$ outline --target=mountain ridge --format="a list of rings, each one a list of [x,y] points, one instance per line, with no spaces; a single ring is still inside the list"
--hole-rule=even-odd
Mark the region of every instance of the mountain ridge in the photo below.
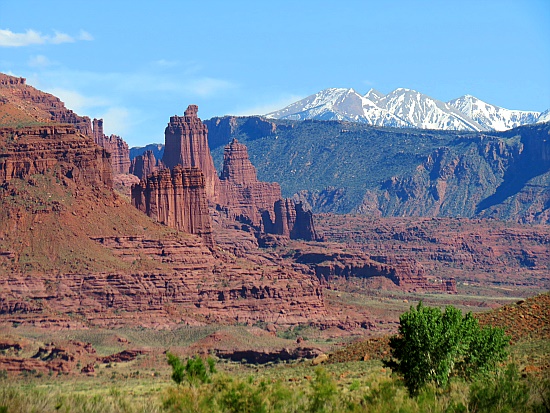
[[[512,110],[493,105],[467,94],[447,102],[440,101],[413,89],[399,88],[385,95],[374,89],[370,89],[365,95],[361,95],[352,88],[328,88],[291,104],[279,110],[265,114],[265,118],[276,119],[303,120],[334,120],[364,123],[374,126],[445,130],[483,131],[502,131],[528,124],[548,121],[548,112]]]

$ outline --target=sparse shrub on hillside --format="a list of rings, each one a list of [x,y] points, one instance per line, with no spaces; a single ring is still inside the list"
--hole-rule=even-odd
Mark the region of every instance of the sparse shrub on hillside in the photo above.
[[[509,342],[502,329],[490,327],[480,328],[478,323],[471,313],[463,316],[460,310],[449,305],[443,313],[439,308],[426,307],[420,302],[416,308],[411,307],[410,311],[403,313],[400,318],[399,335],[390,339],[393,360],[387,362],[388,366],[403,375],[405,383],[411,394],[415,394],[428,383],[432,382],[441,387],[446,387],[451,376],[459,376],[470,379],[479,373],[493,371],[507,356],[506,348]]]
[[[215,360],[209,357],[206,361],[199,357],[189,358],[185,364],[183,362],[180,358],[170,353],[167,353],[168,364],[172,367],[172,376],[173,381],[180,385],[185,379],[192,385],[196,385],[210,382],[211,380],[210,376],[216,371],[215,366]]]

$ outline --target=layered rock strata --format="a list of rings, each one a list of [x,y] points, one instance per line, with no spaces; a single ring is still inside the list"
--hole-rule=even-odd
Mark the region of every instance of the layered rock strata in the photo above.
[[[550,263],[550,227],[546,225],[523,225],[495,220],[474,220],[462,218],[372,218],[359,215],[316,215],[316,223],[327,241],[342,243],[365,252],[372,256],[401,256],[422,264],[425,276],[433,278],[456,279],[459,290],[478,293],[482,287],[485,295],[497,294],[526,294],[550,288],[550,280],[548,276],[548,267]]]
[[[110,162],[110,156],[105,150],[95,146],[90,138],[80,133],[73,127],[60,125],[56,126],[29,127],[17,129],[7,128],[0,128],[0,141],[3,146],[0,155],[0,182],[9,181],[14,178],[25,178],[34,174],[43,174],[49,171],[57,170],[60,177],[68,178],[79,184],[94,186],[107,186],[112,187],[112,174]]]
[[[360,278],[385,277],[390,280],[401,289],[407,291],[437,292],[456,293],[456,281],[452,278],[431,283],[425,276],[424,268],[412,259],[388,255],[370,256],[360,252],[345,252],[336,246],[321,249],[301,249],[292,254],[292,259],[301,264],[305,264],[314,270],[316,276],[324,282],[331,283],[337,278],[347,278],[351,277]]]
[[[71,110],[67,109],[62,101],[58,98],[50,94],[38,90],[33,87],[26,84],[26,79],[15,77],[0,73],[0,102],[4,115],[2,119],[2,123],[30,124],[31,123],[60,123],[72,125],[79,133],[92,137],[92,128],[90,118],[84,116],[79,116]]]
[[[198,167],[190,167],[184,168],[178,165],[171,169],[166,169],[156,172],[132,187],[131,199],[134,206],[160,223],[193,234],[200,235],[208,246],[213,246],[212,231],[205,189],[205,182],[203,172]]]
[[[91,325],[112,327],[128,325],[137,325],[160,328],[175,326],[182,321],[193,326],[210,322],[235,323],[253,323],[257,321],[284,324],[292,324],[323,320],[326,316],[321,285],[314,279],[273,263],[246,268],[214,258],[209,250],[193,236],[184,240],[168,237],[161,239],[128,236],[95,238],[98,244],[114,252],[115,256],[128,262],[153,260],[165,266],[172,267],[171,271],[151,271],[30,275],[12,274],[0,278],[0,320],[53,328],[66,327],[83,327],[82,318]],[[67,316],[71,313],[78,315],[74,320]]]

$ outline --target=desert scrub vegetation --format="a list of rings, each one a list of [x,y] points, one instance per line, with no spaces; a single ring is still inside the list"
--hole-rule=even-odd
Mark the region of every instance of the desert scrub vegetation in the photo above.
[[[430,384],[421,389],[416,396],[411,396],[400,377],[381,372],[382,364],[376,361],[327,365],[326,367],[298,366],[289,365],[269,368],[250,375],[247,367],[234,364],[234,368],[243,369],[240,373],[221,371],[212,375],[210,382],[192,384],[185,380],[178,384],[163,386],[155,392],[140,393],[135,381],[124,387],[107,384],[86,389],[78,389],[65,378],[57,385],[53,382],[48,386],[0,381],[0,413],[49,412],[99,413],[184,412],[210,413],[251,412],[265,413],[276,412],[294,413],[379,412],[419,413],[426,412],[471,412],[547,412],[550,406],[544,402],[544,389],[535,387],[533,382],[521,376],[514,365],[486,379],[469,383],[459,378],[451,380],[447,388],[442,389]],[[272,373],[276,371],[282,375],[275,380]],[[297,373],[301,374],[300,380],[293,381]],[[342,370],[348,371],[350,375],[344,376]],[[546,398],[549,389],[547,379]]]
[[[198,363],[198,357],[187,360],[187,364],[181,360],[174,362],[174,356],[169,356],[174,373],[178,371],[201,371],[204,379],[186,378],[185,374],[173,374],[172,378],[178,385],[169,388],[164,392],[162,408],[169,412],[256,412],[260,413],[283,412],[337,413],[342,412],[446,412],[546,412],[550,407],[548,403],[550,386],[548,379],[534,381],[520,375],[516,365],[510,364],[504,369],[483,375],[469,381],[462,377],[451,377],[444,388],[433,382],[427,383],[411,395],[405,380],[397,374],[388,374],[379,361],[332,364],[325,367],[315,367],[302,363],[258,371],[252,375],[220,373],[206,376],[206,362]],[[208,364],[212,369],[212,358]]]

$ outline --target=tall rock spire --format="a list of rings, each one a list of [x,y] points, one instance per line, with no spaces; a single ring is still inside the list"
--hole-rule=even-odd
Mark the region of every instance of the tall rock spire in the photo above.
[[[198,111],[198,106],[194,105],[189,105],[183,116],[172,116],[165,130],[165,148],[162,162],[166,167],[172,168],[179,164],[185,168],[194,167],[198,167],[204,174],[206,196],[211,202],[216,202],[218,191],[219,181],[210,152],[207,139],[208,133],[208,129],[197,115]]]

